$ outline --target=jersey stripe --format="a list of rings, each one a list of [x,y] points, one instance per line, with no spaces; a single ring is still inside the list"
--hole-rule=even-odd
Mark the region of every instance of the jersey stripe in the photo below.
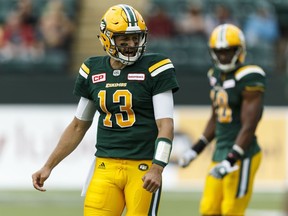
[[[79,71],[79,72],[83,77],[87,79],[88,76],[90,72],[90,69],[83,63],[80,68]]]
[[[264,92],[265,90],[264,91],[264,86],[256,86],[250,87],[252,86],[246,86],[245,89],[247,91],[259,91]]]
[[[154,77],[160,73],[161,73],[168,69],[173,68],[174,68],[174,65],[171,63],[164,65],[155,70],[151,73],[151,76]]]
[[[261,68],[257,66],[246,66],[238,70],[235,75],[235,79],[238,81],[244,77],[245,76],[252,73],[262,74],[260,75],[265,76],[265,73],[262,68]]]
[[[169,59],[165,59],[155,64],[150,67],[148,68],[150,69],[148,69],[150,73],[151,73],[158,68],[166,64],[171,63],[171,60]]]

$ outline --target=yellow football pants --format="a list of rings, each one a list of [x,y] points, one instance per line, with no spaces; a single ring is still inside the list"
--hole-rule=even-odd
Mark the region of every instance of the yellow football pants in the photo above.
[[[217,179],[209,174],[206,178],[205,186],[202,199],[200,205],[200,211],[201,215],[211,215],[234,216],[243,216],[248,205],[253,191],[253,185],[256,173],[259,167],[261,161],[262,153],[260,152],[251,158],[247,158],[237,164],[239,167],[239,169],[227,175],[222,179]],[[209,170],[218,163],[212,162]]]
[[[104,158],[97,158],[95,165],[94,172],[87,191],[84,203],[84,216],[120,216],[126,206],[126,216],[140,216],[157,215],[161,192],[161,188],[155,193],[151,193],[142,188],[143,185],[142,178],[151,166],[151,160],[128,160]]]

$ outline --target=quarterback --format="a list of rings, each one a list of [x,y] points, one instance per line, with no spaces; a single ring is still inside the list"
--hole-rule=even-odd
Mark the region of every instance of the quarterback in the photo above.
[[[129,5],[121,4],[110,7],[102,18],[100,24],[100,33],[98,37],[107,55],[91,57],[85,60],[81,66],[75,83],[74,94],[81,97],[74,118],[63,133],[58,144],[42,168],[32,175],[33,184],[36,190],[45,191],[44,182],[49,176],[53,168],[74,150],[79,144],[92,123],[95,113],[99,112],[97,131],[95,160],[88,186],[85,192],[84,211],[84,216],[120,216],[126,206],[126,216],[157,215],[161,192],[163,170],[169,161],[174,131],[173,122],[173,93],[179,89],[173,64],[169,58],[163,55],[152,53],[145,53],[147,30],[145,23],[139,12]]]
[[[216,144],[210,168],[207,176],[204,190],[200,206],[200,211],[201,215],[210,216],[243,216],[250,200],[253,188],[253,182],[261,160],[261,150],[256,138],[255,131],[262,115],[263,109],[263,100],[265,88],[265,73],[262,68],[256,65],[244,65],[246,51],[245,46],[245,40],[242,31],[236,26],[229,24],[223,24],[215,28],[212,33],[209,40],[209,49],[214,64],[213,68],[209,70],[208,77],[211,88],[210,95],[212,107],[211,117],[208,121],[203,133],[197,142],[183,156],[179,161],[179,165],[186,168],[205,148],[215,138]]]

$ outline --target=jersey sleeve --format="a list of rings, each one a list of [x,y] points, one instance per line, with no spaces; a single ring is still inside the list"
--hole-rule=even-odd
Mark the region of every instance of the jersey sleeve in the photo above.
[[[262,68],[261,68],[258,66],[246,66],[244,67],[236,73],[235,78],[239,83],[240,90],[243,91],[260,91],[265,92],[266,84],[266,75]]]
[[[74,95],[82,97],[89,99],[92,99],[89,92],[89,82],[88,78],[90,73],[90,67],[89,69],[90,64],[89,63],[89,58],[83,62],[79,70],[79,72],[76,79],[73,92]]]
[[[171,60],[165,56],[158,54],[157,56],[156,53],[154,57],[150,62],[148,70],[150,74],[153,85],[153,90],[152,94],[155,95],[164,92],[168,90],[172,90],[173,93],[177,91],[179,89],[179,85],[177,80],[176,78],[176,74],[174,66]]]

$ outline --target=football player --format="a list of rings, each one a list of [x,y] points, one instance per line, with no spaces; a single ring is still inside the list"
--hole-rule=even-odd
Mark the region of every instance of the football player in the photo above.
[[[43,167],[32,176],[34,186],[37,190],[46,191],[43,187],[44,182],[49,176],[53,168],[74,150],[79,144],[92,123],[95,112],[99,112],[96,147],[96,159],[87,190],[84,205],[84,215],[118,216],[122,214],[124,208],[126,207],[126,216],[157,215],[158,207],[161,193],[162,177],[163,170],[169,161],[174,131],[173,126],[173,93],[178,90],[178,85],[173,64],[169,58],[160,54],[145,54],[147,34],[147,29],[144,21],[139,12],[129,5],[121,4],[110,7],[101,20],[99,39],[108,55],[91,57],[84,61],[80,68],[78,77],[75,84],[74,92],[80,99],[75,116],[62,135],[58,144]]]
[[[236,26],[229,24],[224,24],[216,27],[211,34],[209,41],[209,49],[214,64],[213,68],[209,70],[208,77],[211,87],[210,95],[212,107],[211,117],[208,121],[203,133],[197,142],[183,156],[179,161],[179,165],[186,168],[205,148],[215,138],[216,144],[211,165],[207,176],[203,195],[200,206],[200,211],[201,215],[210,216],[243,216],[250,200],[253,188],[253,182],[261,160],[261,150],[255,135],[255,131],[262,115],[263,109],[263,100],[265,88],[265,73],[262,68],[256,65],[244,65],[246,52],[245,45],[245,40],[242,31]]]

